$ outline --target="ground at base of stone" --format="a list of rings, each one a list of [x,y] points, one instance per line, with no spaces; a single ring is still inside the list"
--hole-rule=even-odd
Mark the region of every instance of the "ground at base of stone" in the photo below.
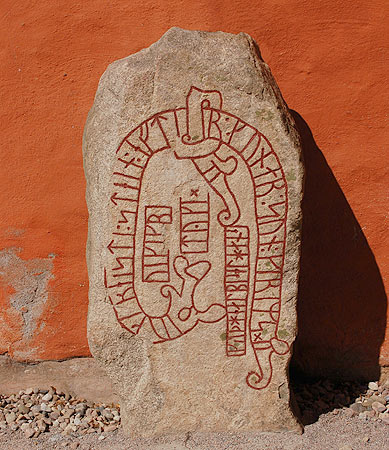
[[[20,434],[9,431],[2,432],[0,436],[0,450],[7,450],[11,449],[24,450],[36,449],[43,450],[69,449],[86,450],[176,450],[186,449],[217,450],[260,450],[264,449],[279,450],[357,450],[361,449],[382,450],[389,448],[389,428],[386,424],[372,421],[360,416],[350,417],[344,409],[337,414],[331,412],[321,415],[318,421],[305,427],[305,432],[301,435],[289,433],[243,433],[239,434],[231,433],[217,433],[211,434],[197,433],[153,439],[143,439],[135,440],[123,435],[121,430],[105,435],[86,435],[81,437],[65,436],[52,432],[43,434],[34,440],[28,439]]]
[[[124,435],[120,427],[120,410],[116,404],[117,400],[107,377],[99,371],[92,358],[82,358],[59,362],[45,362],[32,365],[13,362],[7,358],[0,358],[0,450],[14,450],[35,449],[50,450],[67,449],[90,450],[107,449],[111,450],[152,449],[210,449],[233,450],[237,449],[306,450],[330,450],[389,449],[389,378],[387,373],[379,382],[362,383],[348,381],[338,382],[327,379],[313,381],[299,379],[294,375],[290,383],[306,431],[302,435],[287,433],[220,433],[216,434],[192,433],[155,439],[133,439]],[[66,423],[72,425],[60,433],[53,416],[58,413],[57,409],[62,411]],[[31,436],[23,429],[26,419],[32,429],[37,426],[40,431]],[[76,423],[77,417],[88,424]],[[45,425],[39,420],[45,418]],[[51,407],[51,412],[47,412],[47,407]],[[96,380],[95,373],[100,373]]]

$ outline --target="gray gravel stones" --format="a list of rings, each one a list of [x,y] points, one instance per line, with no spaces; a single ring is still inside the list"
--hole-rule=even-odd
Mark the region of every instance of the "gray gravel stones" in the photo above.
[[[52,400],[53,396],[49,391],[48,393],[43,396],[42,399],[44,402],[48,402],[48,401]]]
[[[121,420],[118,405],[112,405],[96,404],[72,397],[69,393],[58,392],[53,387],[49,390],[42,390],[30,388],[7,397],[0,395],[0,430],[5,429],[22,432],[28,438],[37,437],[42,433],[50,431],[56,431],[61,434],[78,436],[88,433],[105,433],[112,432],[119,428]]]
[[[307,424],[315,422],[319,415],[330,411],[334,414],[338,414],[342,410],[350,417],[357,417],[363,420],[371,420],[381,422],[389,425],[389,381],[380,384],[376,382],[371,382],[367,384],[361,384],[357,382],[350,382],[336,383],[329,380],[322,380],[312,384],[304,383],[295,383],[294,388],[296,401],[300,409],[303,423]]]
[[[361,413],[361,412],[365,411],[365,408],[362,403],[358,402],[355,403],[350,406],[351,410],[357,414]]]
[[[5,419],[8,424],[10,424],[15,421],[16,417],[15,413],[14,412],[10,412],[12,413],[5,414]]]
[[[369,390],[376,391],[379,389],[378,384],[377,382],[370,382],[368,385]]]
[[[384,413],[387,409],[387,407],[383,404],[381,402],[375,401],[377,402],[373,402],[372,405],[371,404],[373,410],[378,413]]]
[[[111,433],[118,429],[121,421],[119,407],[115,405],[96,404],[72,397],[71,395],[58,392],[52,393],[52,399],[47,402],[42,401],[45,393],[30,388],[7,397],[0,395],[0,432],[7,429],[21,434],[28,438],[33,438],[50,431],[64,436],[75,437],[92,433],[96,433],[102,436],[107,433]],[[293,388],[298,405],[302,413],[302,420],[306,424],[316,421],[319,415],[331,411],[333,415],[343,413],[357,420],[381,423],[384,426],[389,426],[389,383],[378,384],[378,390],[368,389],[367,385],[349,382],[343,383],[335,383],[328,380],[322,380],[312,384],[306,383],[294,383]],[[51,413],[40,410],[43,403],[52,409]]]

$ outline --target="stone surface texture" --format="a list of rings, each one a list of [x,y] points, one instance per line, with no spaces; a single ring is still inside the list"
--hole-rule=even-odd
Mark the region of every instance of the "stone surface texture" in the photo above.
[[[299,138],[287,107],[267,66],[262,60],[255,42],[247,34],[208,33],[172,28],[153,46],[110,65],[102,77],[85,128],[83,145],[89,215],[87,255],[90,286],[88,321],[88,338],[91,350],[111,378],[120,397],[123,430],[134,436],[152,436],[176,432],[208,431],[301,430],[290,406],[288,371],[292,343],[296,335],[296,306],[299,265],[303,169]]]

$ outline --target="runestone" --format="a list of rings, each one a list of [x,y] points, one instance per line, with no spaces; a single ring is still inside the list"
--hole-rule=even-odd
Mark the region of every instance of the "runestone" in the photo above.
[[[288,379],[288,366],[296,333],[296,306],[300,251],[301,204],[303,188],[303,168],[299,137],[292,118],[268,67],[264,62],[254,41],[247,34],[207,33],[173,28],[149,48],[111,64],[102,77],[85,128],[83,146],[89,216],[87,256],[90,287],[88,321],[88,338],[91,351],[110,376],[120,397],[123,429],[135,437],[198,431],[301,430],[292,410]]]

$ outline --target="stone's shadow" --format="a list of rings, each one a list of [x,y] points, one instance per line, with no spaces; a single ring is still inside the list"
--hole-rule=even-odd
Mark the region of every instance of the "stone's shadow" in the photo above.
[[[352,382],[346,381],[335,383],[327,379],[314,382],[298,381],[291,382],[295,400],[299,408],[295,411],[304,426],[311,424],[317,421],[321,414],[325,414],[332,411],[334,414],[338,414],[341,409],[345,409],[349,413],[353,411],[349,407],[362,396],[365,396],[368,391],[367,383]],[[367,411],[372,409],[371,406],[362,409]]]
[[[297,310],[298,324],[298,335],[294,345],[294,351],[290,367],[292,379],[311,378],[329,378],[341,380],[354,380],[369,381],[378,379],[380,374],[379,352],[385,334],[387,301],[383,283],[376,261],[367,241],[342,191],[324,157],[314,140],[310,129],[302,117],[296,112],[291,111],[301,136],[306,169],[305,192],[302,208],[303,217],[301,265]]]

